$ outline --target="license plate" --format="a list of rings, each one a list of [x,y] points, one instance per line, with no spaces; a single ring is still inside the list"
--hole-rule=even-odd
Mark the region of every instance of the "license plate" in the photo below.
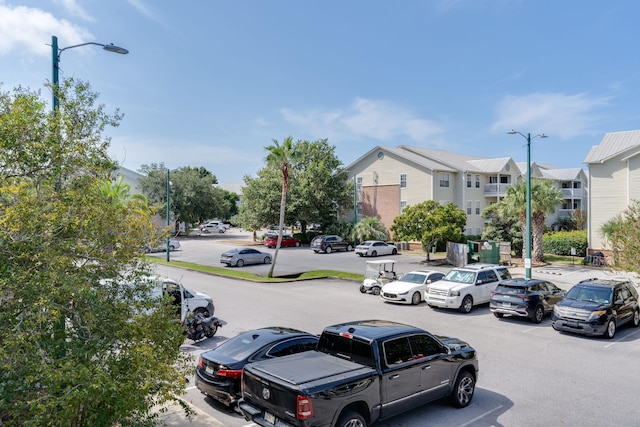
[[[264,417],[265,421],[271,424],[275,424],[276,419],[275,415],[265,411]]]
[[[213,376],[214,372],[213,368],[210,367],[206,367],[205,370],[206,373]]]
[[[504,307],[511,307],[511,303],[509,302],[503,302],[502,305]]]

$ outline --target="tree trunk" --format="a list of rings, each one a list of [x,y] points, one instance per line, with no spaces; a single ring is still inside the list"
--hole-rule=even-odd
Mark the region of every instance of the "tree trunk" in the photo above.
[[[543,244],[543,240],[544,228],[545,217],[544,213],[540,212],[536,212],[532,214],[532,233],[533,247],[532,262],[540,264],[544,262]]]
[[[286,199],[287,183],[285,178],[283,178],[282,190],[280,212],[279,223],[277,244],[276,246],[274,255],[270,269],[268,273],[268,278],[272,278],[279,250],[281,245],[282,237],[282,232],[284,224],[284,219]]]

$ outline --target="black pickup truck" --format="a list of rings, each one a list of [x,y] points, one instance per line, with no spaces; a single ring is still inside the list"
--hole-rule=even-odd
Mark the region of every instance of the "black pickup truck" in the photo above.
[[[478,370],[478,363],[475,350],[466,343],[454,338],[435,336],[419,328],[385,320],[367,320],[339,324],[325,328],[319,340],[316,350],[247,365],[243,373],[243,396],[239,403],[239,407],[246,419],[264,427],[326,427],[362,427],[441,398],[448,397],[453,406],[461,408],[470,404],[474,393]]]

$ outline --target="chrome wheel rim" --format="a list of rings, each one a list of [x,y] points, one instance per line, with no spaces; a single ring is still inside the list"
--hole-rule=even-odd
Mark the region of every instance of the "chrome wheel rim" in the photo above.
[[[474,390],[474,382],[472,378],[466,375],[460,382],[458,387],[457,394],[458,400],[462,405],[466,406],[471,400]]]

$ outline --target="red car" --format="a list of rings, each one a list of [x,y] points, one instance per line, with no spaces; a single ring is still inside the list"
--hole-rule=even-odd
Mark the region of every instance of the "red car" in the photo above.
[[[302,244],[298,239],[290,235],[283,235],[281,243],[281,247],[298,247]],[[275,236],[269,236],[264,239],[264,245],[269,248],[275,248],[277,244],[277,239],[278,239],[277,235]]]

